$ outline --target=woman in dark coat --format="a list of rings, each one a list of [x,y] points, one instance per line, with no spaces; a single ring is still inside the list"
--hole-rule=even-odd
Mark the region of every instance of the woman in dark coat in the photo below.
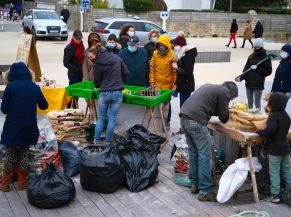
[[[130,37],[134,36],[135,34],[135,29],[134,25],[130,24],[125,24],[127,25],[124,25],[121,29],[119,36],[119,42],[121,45],[122,49],[127,47],[128,46],[127,43]]]
[[[281,49],[281,54],[280,52],[281,59],[280,63],[276,71],[274,81],[272,87],[272,92],[280,92],[285,93],[290,96],[291,96],[291,45],[289,44],[285,44]]]
[[[173,41],[174,47],[175,45],[174,52],[174,60],[173,67],[177,69],[176,91],[177,92],[179,93],[180,97],[180,107],[182,106],[185,101],[189,98],[191,94],[195,89],[195,84],[193,72],[195,61],[195,59],[197,55],[197,51],[196,47],[191,47],[186,45],[186,40],[183,36],[179,36]]]
[[[253,100],[255,97],[255,106],[257,110],[261,110],[261,98],[264,87],[265,79],[265,77],[269,76],[272,72],[272,66],[271,59],[267,56],[266,51],[263,47],[264,47],[263,39],[259,38],[254,41],[254,51],[248,58],[243,71],[250,69],[249,71],[244,74],[240,79],[245,80],[245,83],[248,101],[248,105],[249,109],[253,109]]]
[[[9,184],[11,181],[13,164],[19,161],[18,182],[18,188],[21,190],[26,188],[27,172],[28,167],[27,163],[28,149],[30,145],[34,145],[37,143],[39,135],[39,130],[37,126],[37,118],[36,114],[38,105],[40,109],[48,109],[48,104],[41,91],[39,86],[33,83],[32,80],[31,72],[23,62],[17,62],[12,65],[8,74],[8,81],[10,82],[5,89],[1,106],[1,112],[7,115],[4,124],[3,131],[1,137],[1,142],[7,149],[2,181],[0,185],[0,190],[5,191],[9,191]]]
[[[236,38],[234,37],[236,37],[236,33],[238,30],[238,26],[236,20],[237,19],[233,19],[232,24],[231,22],[230,35],[231,33],[230,37],[229,42],[226,46],[227,47],[229,47],[230,43],[231,45],[232,40],[234,40],[234,44],[235,44],[233,48],[237,48]]]

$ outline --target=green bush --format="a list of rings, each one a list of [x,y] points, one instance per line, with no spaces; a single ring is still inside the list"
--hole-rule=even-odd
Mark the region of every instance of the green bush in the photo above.
[[[124,8],[125,11],[128,12],[141,12],[152,11],[154,7],[153,6],[152,2],[149,0],[123,0]]]
[[[68,0],[69,4],[76,5],[77,4],[77,0],[69,0],[69,2]]]
[[[93,6],[93,8],[97,8],[108,9],[109,5],[109,4],[108,0],[93,0],[92,4]]]
[[[216,38],[219,37],[218,34],[212,34],[212,37]]]

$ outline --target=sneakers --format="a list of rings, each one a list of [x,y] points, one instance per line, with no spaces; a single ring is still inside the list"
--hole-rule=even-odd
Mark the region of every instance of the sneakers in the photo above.
[[[227,47],[229,47],[229,44],[226,44],[228,45],[224,45]]]
[[[190,189],[192,194],[198,194],[199,192],[199,190],[197,186],[193,185],[193,187],[192,185]]]
[[[281,200],[280,199],[278,195],[273,195],[269,197],[268,196],[265,200],[264,198],[264,201],[275,203],[280,203]]]
[[[198,198],[198,200],[202,201],[217,202],[217,198],[216,200],[217,194],[213,192],[210,192],[205,194],[203,193],[199,193]]]

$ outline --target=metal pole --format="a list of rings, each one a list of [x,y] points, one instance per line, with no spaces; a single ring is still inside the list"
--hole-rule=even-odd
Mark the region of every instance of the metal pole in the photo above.
[[[1,22],[1,31],[4,31],[4,11],[2,11],[0,12]]]
[[[83,32],[83,16],[84,12],[83,9],[85,8],[81,7],[80,8],[80,31]]]
[[[230,6],[229,11],[231,14],[232,10],[232,0],[230,0]]]

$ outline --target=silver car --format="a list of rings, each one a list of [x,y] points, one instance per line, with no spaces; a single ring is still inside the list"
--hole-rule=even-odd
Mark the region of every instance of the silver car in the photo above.
[[[36,38],[45,37],[60,37],[62,41],[63,40],[67,40],[68,36],[68,31],[67,24],[62,20],[62,16],[60,18],[54,10],[34,9],[30,9],[32,10],[28,10],[23,19],[22,25],[27,26],[29,27]]]
[[[177,34],[176,33],[168,32],[164,31],[160,26],[150,21],[146,20],[142,20],[130,18],[104,18],[100,19],[96,19],[93,23],[91,29],[92,32],[97,32],[100,36],[102,41],[107,41],[108,36],[111,34],[115,34],[118,39],[120,31],[120,30],[123,25],[127,24],[131,24],[135,26],[135,31],[137,36],[138,36],[140,41],[140,45],[142,46],[146,43],[148,34],[152,29],[157,29],[160,33],[161,34],[168,34],[171,40],[175,38],[176,38]]]

